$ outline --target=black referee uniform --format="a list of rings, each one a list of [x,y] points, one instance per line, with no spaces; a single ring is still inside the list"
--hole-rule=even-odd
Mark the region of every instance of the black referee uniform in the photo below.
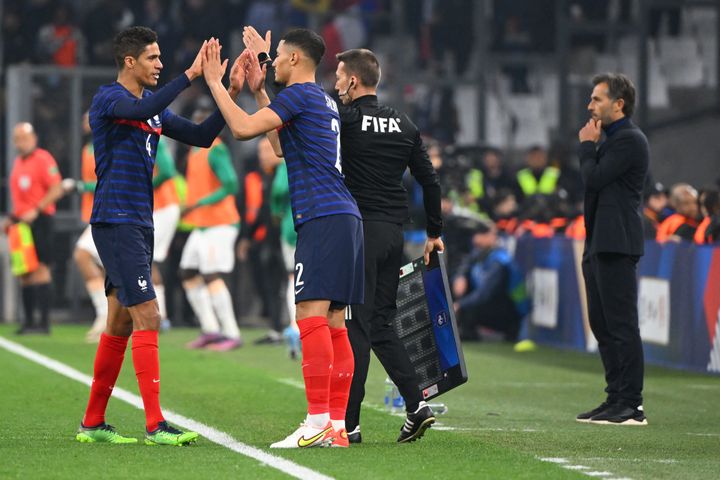
[[[401,183],[406,167],[422,187],[427,221],[427,235],[433,238],[440,237],[442,228],[440,184],[421,139],[418,128],[403,114],[390,107],[379,104],[376,95],[364,95],[340,110],[341,123],[342,166],[346,184],[356,201],[363,217],[365,249],[365,305],[352,307],[352,317],[346,324],[355,359],[355,369],[346,416],[347,432],[353,432],[359,424],[360,408],[365,392],[364,387],[368,372],[371,347],[405,399],[407,412],[414,412],[422,399],[414,369],[404,348],[391,324],[396,311],[396,299],[404,242],[402,225],[409,220],[407,192]]]

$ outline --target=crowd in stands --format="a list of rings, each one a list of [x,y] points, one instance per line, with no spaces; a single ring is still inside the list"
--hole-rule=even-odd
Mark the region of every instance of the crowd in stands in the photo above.
[[[428,150],[442,183],[447,255],[460,317],[479,319],[476,313],[490,305],[499,308],[497,318],[510,318],[506,339],[517,339],[526,298],[512,295],[516,286],[511,256],[499,250],[498,237],[530,236],[544,238],[558,235],[584,240],[583,187],[572,148],[534,146],[525,151],[523,164],[515,168],[499,147],[458,147],[455,142],[460,128],[452,87],[434,87],[427,91],[408,85],[406,92],[412,111],[411,116],[427,137]],[[111,41],[116,32],[138,23],[157,30],[162,43],[163,78],[169,80],[190,64],[203,40],[213,35],[229,46],[242,25],[253,25],[260,31],[282,32],[290,26],[309,26],[320,30],[327,43],[325,75],[335,71],[334,54],[347,49],[373,45],[376,38],[393,35],[392,0],[5,0],[2,7],[3,73],[9,65],[24,63],[72,66],[112,66]],[[265,316],[271,319],[271,330],[278,332],[281,326],[281,285],[287,283],[287,274],[278,251],[279,230],[270,213],[268,194],[276,166],[259,159],[247,158],[238,201],[243,224],[237,250],[239,259],[248,261],[256,275],[267,280],[257,285]],[[404,0],[405,30],[417,45],[413,60],[421,71],[460,77],[467,74],[475,34],[473,4],[465,0]],[[668,189],[648,178],[643,216],[646,238],[673,242],[720,243],[720,197],[717,184],[699,189],[680,183]],[[528,14],[526,1],[493,1],[491,48],[497,52],[551,51],[554,45],[553,2],[538,0]],[[573,20],[606,20],[610,14],[606,2],[570,1]],[[423,230],[424,213],[420,188],[410,178],[406,184],[411,199],[413,223],[410,229]],[[676,33],[679,11],[671,8],[653,12],[652,34],[663,21]],[[513,91],[527,91],[526,70],[516,68],[504,72],[513,79]],[[504,298],[503,303],[477,292],[494,292]],[[475,338],[478,330],[465,328],[464,338]],[[617,16],[630,16],[624,0]],[[62,172],[65,163],[80,159],[65,159],[57,157]],[[49,137],[43,128],[38,129],[41,139]]]

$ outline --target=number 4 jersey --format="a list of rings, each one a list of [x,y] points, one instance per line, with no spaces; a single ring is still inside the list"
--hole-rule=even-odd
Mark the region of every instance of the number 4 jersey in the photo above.
[[[331,215],[346,214],[361,218],[357,205],[344,183],[342,168],[340,141],[340,120],[336,103],[316,83],[303,83],[292,85],[282,90],[268,107],[281,118],[283,125],[279,130],[280,141],[287,167],[293,217],[296,229],[305,222],[312,219]]]

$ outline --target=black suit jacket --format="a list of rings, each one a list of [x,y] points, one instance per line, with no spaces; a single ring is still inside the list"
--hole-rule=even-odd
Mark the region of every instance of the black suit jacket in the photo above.
[[[644,252],[644,245],[641,206],[642,206],[642,193],[649,162],[649,148],[647,139],[641,130],[627,118],[617,125],[611,125],[611,132],[599,146],[590,141],[581,143],[579,155],[581,175],[585,186],[584,211],[586,229],[585,256],[603,252],[609,252],[641,256]]]

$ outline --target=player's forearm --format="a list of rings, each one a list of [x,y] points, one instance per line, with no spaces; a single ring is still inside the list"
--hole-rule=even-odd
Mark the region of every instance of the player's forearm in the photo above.
[[[212,95],[234,138],[244,140],[252,137],[247,134],[246,127],[249,116],[242,108],[238,106],[227,91],[220,82],[211,82],[208,85]]]
[[[441,211],[441,188],[438,184],[423,185],[423,201],[427,222],[426,232],[430,238],[439,238],[442,232],[442,227],[443,225]]]
[[[50,187],[47,193],[38,203],[36,207],[40,212],[49,206],[55,203],[63,196],[64,192],[62,185],[59,183]]]
[[[152,95],[147,96],[141,99],[132,99],[128,97],[118,100],[113,109],[113,116],[126,119],[146,120],[160,114],[184,89],[190,86],[190,81],[186,75],[182,74],[158,90]]]
[[[266,133],[266,136],[270,142],[276,155],[281,158],[284,157],[278,134],[276,130],[271,130]],[[271,103],[269,98],[264,88],[262,88],[253,94],[254,96],[259,110],[266,107]]]

